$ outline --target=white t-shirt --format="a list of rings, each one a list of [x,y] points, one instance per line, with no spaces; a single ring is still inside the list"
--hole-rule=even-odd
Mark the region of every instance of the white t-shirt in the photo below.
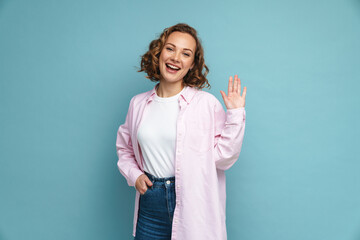
[[[185,86],[180,93],[173,96],[165,98],[160,97],[155,93],[153,101],[149,103],[139,127],[137,135],[144,160],[144,170],[149,173],[159,178],[170,177],[175,176],[175,168],[174,163],[175,157],[176,135],[176,129],[177,117],[180,109],[178,99],[187,86]]]

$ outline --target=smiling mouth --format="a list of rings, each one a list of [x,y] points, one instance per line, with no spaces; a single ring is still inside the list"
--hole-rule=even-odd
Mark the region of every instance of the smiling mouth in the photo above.
[[[168,69],[170,70],[177,71],[181,69],[173,65],[167,63],[165,64]]]

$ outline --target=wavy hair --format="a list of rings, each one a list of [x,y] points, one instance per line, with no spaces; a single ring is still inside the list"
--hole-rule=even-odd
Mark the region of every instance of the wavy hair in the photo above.
[[[149,46],[149,50],[141,57],[141,68],[138,72],[144,71],[147,75],[146,77],[152,81],[156,82],[160,81],[161,77],[159,66],[159,58],[167,39],[171,33],[176,32],[188,33],[195,39],[196,43],[196,47],[194,59],[194,65],[192,69],[184,76],[183,81],[185,85],[193,87],[200,89],[205,88],[211,88],[211,87],[206,77],[209,71],[209,70],[205,63],[204,56],[204,51],[200,40],[197,36],[197,31],[190,26],[184,23],[179,23],[175,25],[164,29],[159,38],[152,41]]]

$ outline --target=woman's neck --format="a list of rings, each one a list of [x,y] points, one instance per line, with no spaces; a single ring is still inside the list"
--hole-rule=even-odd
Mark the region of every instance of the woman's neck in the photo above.
[[[160,81],[160,83],[156,91],[157,95],[160,97],[165,98],[173,96],[177,94],[182,91],[182,90],[185,86],[182,81],[177,82],[173,83],[163,82],[165,81]]]

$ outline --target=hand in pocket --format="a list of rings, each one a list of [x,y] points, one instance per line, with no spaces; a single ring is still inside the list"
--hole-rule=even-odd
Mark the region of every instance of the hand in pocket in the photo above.
[[[153,184],[147,176],[146,174],[141,174],[137,179],[135,183],[135,187],[137,191],[139,191],[142,196],[146,192],[149,186],[150,188]]]

